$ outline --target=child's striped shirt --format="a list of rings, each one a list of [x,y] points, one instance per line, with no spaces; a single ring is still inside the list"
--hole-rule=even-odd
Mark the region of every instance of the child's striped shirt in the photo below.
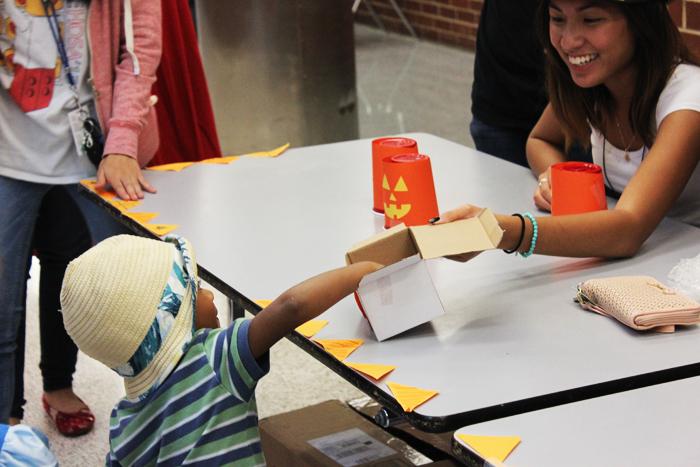
[[[107,466],[175,466],[191,464],[208,465],[264,465],[259,435],[254,391],[257,381],[269,371],[269,358],[267,354],[257,362],[253,357],[248,344],[249,320],[237,320],[227,329],[203,330],[197,332],[175,370],[151,396],[139,403],[122,399],[113,410],[110,422],[110,452],[107,457]]]

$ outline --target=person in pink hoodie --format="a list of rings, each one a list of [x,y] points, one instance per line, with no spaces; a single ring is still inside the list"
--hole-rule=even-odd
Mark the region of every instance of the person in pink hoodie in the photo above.
[[[155,98],[150,94],[161,52],[161,2],[150,0],[30,0],[0,3],[2,22],[0,29],[0,282],[0,424],[21,417],[23,387],[15,381],[23,370],[18,339],[24,324],[27,274],[33,249],[41,262],[40,305],[42,357],[40,366],[44,385],[43,405],[61,433],[73,437],[90,431],[95,417],[71,388],[77,350],[63,328],[58,295],[67,263],[94,244],[124,230],[111,217],[78,193],[78,181],[96,176],[100,187],[112,188],[121,199],[136,200],[155,190],[145,179],[141,170],[154,154],[158,145]]]

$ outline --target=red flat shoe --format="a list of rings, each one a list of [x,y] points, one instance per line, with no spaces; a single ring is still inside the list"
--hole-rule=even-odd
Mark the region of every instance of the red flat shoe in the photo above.
[[[73,413],[67,413],[57,410],[50,406],[46,399],[45,395],[42,395],[42,403],[45,411],[54,422],[58,431],[63,435],[69,437],[74,437],[83,435],[91,431],[94,425],[95,418],[89,408],[85,408]]]

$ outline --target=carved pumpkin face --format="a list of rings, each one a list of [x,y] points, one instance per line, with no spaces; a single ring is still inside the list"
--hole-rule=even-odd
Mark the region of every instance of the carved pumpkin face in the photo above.
[[[389,183],[387,176],[383,176],[382,186],[383,190],[389,191],[389,203],[384,202],[384,210],[386,217],[393,219],[400,219],[406,216],[410,212],[412,205],[409,203],[401,203],[400,198],[405,198],[406,194],[409,190],[402,176],[400,176],[392,188]]]

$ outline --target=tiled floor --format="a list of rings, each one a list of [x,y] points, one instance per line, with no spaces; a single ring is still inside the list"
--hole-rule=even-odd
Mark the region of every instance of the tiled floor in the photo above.
[[[356,29],[357,77],[359,104],[360,135],[364,138],[414,131],[426,132],[472,146],[468,131],[470,102],[469,95],[473,66],[473,54],[463,51],[382,32],[359,25]],[[108,418],[112,406],[123,393],[121,379],[114,373],[84,355],[80,356],[75,381],[76,390],[92,408],[97,418],[95,431],[79,439],[62,438],[53,428],[40,407],[41,385],[38,366],[37,282],[31,280],[28,289],[28,334],[26,380],[26,423],[38,427],[47,433],[62,466],[90,466],[103,464],[107,447]],[[261,417],[299,408],[329,399],[347,400],[361,395],[357,390],[288,341],[283,339],[271,352],[271,371],[258,386],[257,395]],[[217,301],[220,310],[225,309],[225,302],[220,296]],[[32,272],[32,277],[38,277],[38,267],[35,263]]]

